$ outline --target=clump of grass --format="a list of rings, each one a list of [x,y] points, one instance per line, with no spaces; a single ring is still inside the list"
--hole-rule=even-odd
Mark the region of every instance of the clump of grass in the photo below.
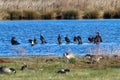
[[[85,19],[97,19],[99,16],[99,12],[96,10],[92,10],[94,11],[85,11],[82,18]]]
[[[78,61],[74,58],[72,58],[68,61],[73,64],[77,62]]]
[[[46,14],[41,15],[41,19],[52,19],[52,15],[49,11],[49,13],[44,13]]]
[[[116,12],[113,10],[108,10],[110,11],[105,11],[103,15],[104,20],[105,19],[110,19],[114,17],[112,16],[114,16]]]
[[[69,11],[64,11],[63,14],[63,18],[66,19],[79,19],[79,15],[78,11],[72,10],[67,10]]]
[[[18,19],[17,20],[21,18],[21,12],[16,10],[12,10],[14,11],[9,11],[7,12],[9,16],[8,15],[7,19],[13,20],[16,19],[14,20]]]
[[[112,10],[104,11],[103,18],[106,19],[119,19],[120,17],[120,9],[115,9],[117,10]]]
[[[120,19],[120,9],[116,9],[116,11],[113,17],[113,18],[118,19]]]
[[[22,11],[15,10],[11,11],[7,11],[7,13],[9,16],[8,15],[7,19],[14,20],[29,19],[27,20],[38,19],[39,17],[39,13],[35,12],[37,11],[26,10]]]
[[[40,17],[39,13],[37,13],[37,11],[28,10],[24,10],[23,13],[23,19],[27,19],[30,20],[35,19],[39,19]]]
[[[50,12],[46,12],[45,14],[41,15],[41,19],[62,19],[62,15],[63,16],[61,11],[59,10],[54,10]]]

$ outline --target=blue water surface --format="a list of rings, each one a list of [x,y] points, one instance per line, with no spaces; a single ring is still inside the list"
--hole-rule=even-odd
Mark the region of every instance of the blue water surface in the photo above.
[[[21,55],[55,55],[60,56],[67,51],[71,52],[77,55],[84,55],[90,53],[96,54],[96,51],[99,47],[99,53],[106,54],[110,54],[119,53],[120,47],[120,20],[19,20],[21,21],[14,20],[16,21],[0,21],[0,56],[12,56],[12,55],[16,56]],[[95,44],[89,43],[88,39],[87,38],[91,36],[95,35],[95,32],[99,32],[102,37],[103,41],[99,46]],[[73,41],[73,37],[78,35],[81,36],[83,42],[84,43],[80,45],[71,43],[70,44],[66,44],[64,38],[66,34],[70,39],[72,43]],[[12,36],[15,36],[18,41],[18,42],[22,43],[19,45],[11,45],[10,41]],[[34,39],[35,36],[37,39],[38,44],[34,45],[36,46],[31,46],[29,42],[27,41],[30,39]],[[41,44],[40,38],[40,34],[42,34],[46,40],[47,42],[47,44]],[[58,45],[57,39],[58,35],[59,33],[62,37],[62,44],[60,45]]]

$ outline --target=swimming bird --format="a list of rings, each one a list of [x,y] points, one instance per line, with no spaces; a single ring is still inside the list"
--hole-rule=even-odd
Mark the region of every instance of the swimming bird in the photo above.
[[[90,37],[88,37],[89,42],[92,43],[94,42],[94,37],[92,36]]]
[[[43,36],[41,35],[40,34],[40,39],[42,44],[47,43]]]
[[[1,66],[0,69],[0,73],[16,73],[16,70],[14,68],[10,68],[3,66]]]
[[[80,36],[77,36],[77,38],[78,44],[82,44],[82,40]]]
[[[28,40],[31,44],[31,46],[35,46],[33,45],[37,44],[37,39],[35,37],[34,40],[30,39]]]
[[[66,34],[65,39],[66,43],[69,44],[70,42],[70,40],[67,36]]]
[[[101,41],[102,43],[102,38],[99,33],[100,32],[96,32],[96,35],[94,39],[94,43],[99,44]]]
[[[16,45],[21,44],[15,39],[17,38],[13,37],[11,39],[11,43],[12,45]]]
[[[73,41],[74,45],[75,44],[77,43],[77,38],[78,37],[74,36]]]
[[[62,39],[59,33],[57,40],[58,38],[58,43],[59,45],[62,44]]]

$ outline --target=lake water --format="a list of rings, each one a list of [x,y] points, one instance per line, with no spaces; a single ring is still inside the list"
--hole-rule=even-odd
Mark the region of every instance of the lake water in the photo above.
[[[103,41],[99,46],[99,53],[102,54],[119,54],[120,48],[120,20],[23,20],[19,21],[0,21],[0,56],[8,56],[33,55],[55,55],[59,56],[63,55],[66,51],[71,52],[77,55],[84,55],[89,53],[96,54],[96,51],[98,47],[98,45],[90,43],[89,42],[87,38],[93,35],[95,35],[95,32],[99,32],[102,37]],[[83,43],[84,44],[79,44],[81,45],[70,43],[72,44],[66,44],[64,38],[65,35],[67,35],[73,43],[73,37],[76,36],[81,36]],[[11,45],[11,43],[10,41],[12,36],[15,36],[18,42],[20,42],[20,45]],[[34,45],[36,46],[31,46],[29,42],[27,41],[30,39],[34,39],[35,36],[37,39],[38,44]],[[40,34],[42,34],[43,35],[47,42],[47,44],[41,44],[40,38]],[[57,40],[58,34],[61,34],[62,38],[62,44],[60,45],[59,46]]]

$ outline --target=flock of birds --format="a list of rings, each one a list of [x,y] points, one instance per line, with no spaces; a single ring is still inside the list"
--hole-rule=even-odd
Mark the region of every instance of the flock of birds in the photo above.
[[[4,66],[0,66],[0,74],[10,74],[11,73],[16,74],[16,69],[9,67]],[[22,71],[27,70],[32,71],[36,71],[39,70],[31,67],[28,67],[27,63],[23,63],[20,69]],[[55,72],[57,73],[64,74],[70,72],[70,69],[61,69],[57,71]],[[41,70],[42,70],[42,69],[41,68]]]
[[[94,37],[90,37],[87,39],[91,42],[98,44],[103,41],[102,40],[102,39],[100,35],[99,36],[99,32],[96,32],[96,36]],[[1,66],[0,69],[0,73],[16,73],[16,70],[14,68],[10,68],[5,66]],[[100,61],[100,60],[104,57],[100,56],[95,59],[94,56],[95,55],[92,55],[88,54],[84,56],[92,63]],[[75,55],[72,53],[66,52],[66,54],[65,52],[63,56],[67,58],[67,60],[70,60],[71,58],[75,58]],[[80,36],[76,36],[78,37],[74,36],[74,41],[73,39],[74,43],[82,44],[82,40]],[[21,66],[21,70],[27,70],[25,69],[31,70],[35,70],[33,68],[29,68],[27,64],[25,63]],[[12,45],[19,45],[20,44],[16,39],[15,37],[12,37],[11,42]],[[58,73],[63,73],[61,74],[66,73],[70,72],[70,69],[61,69],[56,72]],[[31,46],[35,46],[33,45],[37,44],[37,41],[35,37],[34,40],[30,39],[28,40],[31,44]],[[43,44],[47,43],[43,36],[41,35],[40,34],[40,39],[42,44]],[[60,35],[59,34],[57,40],[58,38],[58,44],[62,44],[62,39]],[[70,40],[66,35],[65,40],[68,45],[70,42]]]
[[[103,59],[103,56],[99,55],[99,56],[88,54],[87,53],[84,57],[89,60],[88,64],[95,64],[93,63],[98,62],[102,59]],[[0,66],[0,73],[5,74],[14,73],[15,75],[16,71],[14,68],[10,68],[5,66]],[[23,63],[20,69],[21,71],[25,70],[36,71],[36,69],[31,67],[28,67],[27,63]],[[72,53],[67,52],[63,54],[63,57],[67,57],[66,58],[68,61],[73,58],[76,58],[76,55]],[[65,68],[66,69],[61,69],[55,72],[61,74],[65,74],[71,71],[69,70],[71,69]]]
[[[96,36],[88,37],[88,39],[90,43],[94,43],[98,44],[103,41],[102,40],[102,39],[100,35],[99,36],[99,32],[96,32]],[[79,36],[74,36],[73,41],[74,44],[82,44],[83,42],[82,43],[82,38]],[[35,37],[34,39],[30,39],[28,40],[32,47],[33,46],[36,44],[37,44],[37,40]],[[11,44],[14,45],[19,45],[20,43],[15,39],[17,38],[13,37],[11,39]],[[43,44],[47,43],[45,39],[41,34],[40,36],[41,44]],[[59,34],[57,39],[58,41],[59,46],[61,43],[62,45],[62,38],[60,34]],[[66,42],[66,44],[72,43],[71,42],[67,35],[64,37],[64,38]]]

